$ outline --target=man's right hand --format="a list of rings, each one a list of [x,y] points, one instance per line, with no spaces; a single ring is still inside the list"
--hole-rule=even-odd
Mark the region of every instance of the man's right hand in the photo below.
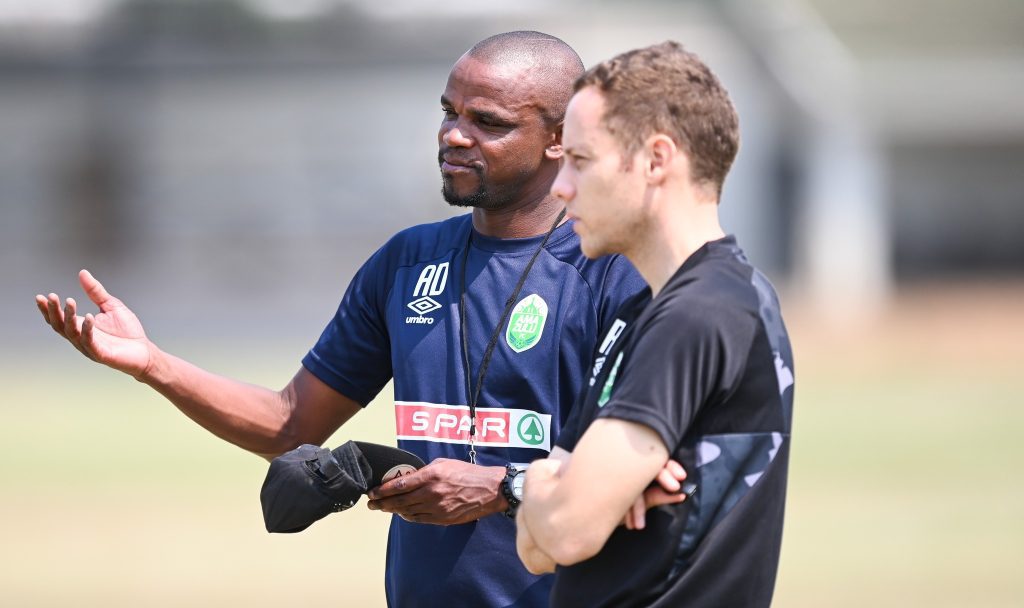
[[[686,479],[687,475],[685,470],[679,462],[670,459],[659,473],[655,479],[655,483],[636,499],[624,518],[623,525],[629,530],[637,530],[645,528],[645,514],[647,510],[662,505],[679,503],[686,499],[686,495],[681,492],[681,482]]]
[[[360,404],[327,385],[303,367],[282,390],[277,391],[210,373],[159,349],[147,337],[137,316],[118,299],[110,295],[88,271],[81,270],[79,277],[83,290],[100,311],[97,315],[78,316],[76,302],[69,297],[63,304],[57,294],[36,295],[36,303],[45,321],[58,333],[90,359],[131,375],[155,389],[190,418],[217,436],[269,460],[303,443],[321,444],[341,425],[362,409]]]
[[[97,315],[87,314],[83,317],[77,314],[77,305],[74,299],[68,297],[63,306],[57,294],[51,292],[48,296],[36,295],[36,303],[45,321],[56,331],[86,356],[93,360],[138,378],[148,370],[152,363],[155,348],[146,336],[143,327],[136,315],[118,299],[110,295],[101,284],[86,269],[79,272],[79,279],[84,292],[100,311]]]

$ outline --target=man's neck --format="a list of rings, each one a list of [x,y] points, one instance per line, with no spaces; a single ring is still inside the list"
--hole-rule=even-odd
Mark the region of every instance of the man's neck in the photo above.
[[[635,239],[635,246],[625,254],[651,288],[652,296],[656,296],[684,262],[699,249],[707,243],[726,236],[719,223],[717,204],[706,203],[690,209],[685,213],[675,213],[651,222],[647,229]]]
[[[563,207],[563,203],[554,197],[547,195],[538,200],[518,205],[513,205],[500,209],[489,209],[474,208],[472,219],[474,228],[480,233],[487,236],[504,239],[526,238],[545,234],[550,228],[556,217]]]

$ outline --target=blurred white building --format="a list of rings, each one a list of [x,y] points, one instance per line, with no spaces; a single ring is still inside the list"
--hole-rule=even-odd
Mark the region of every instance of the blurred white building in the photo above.
[[[731,90],[739,109],[744,143],[723,199],[724,222],[772,278],[844,317],[881,303],[895,281],[963,275],[1019,274],[1024,268],[1024,171],[1024,36],[1024,3],[824,0],[611,3],[490,3],[476,11],[425,9],[417,2],[363,4],[325,0],[49,2],[0,3],[0,272],[3,335],[36,335],[30,297],[39,290],[75,291],[74,273],[86,265],[146,317],[150,328],[180,331],[182,322],[226,334],[252,330],[224,322],[241,301],[255,317],[273,319],[262,331],[303,332],[313,340],[357,266],[396,229],[456,213],[442,202],[436,160],[437,103],[451,63],[475,41],[499,31],[534,28],[560,36],[575,47],[588,65],[630,48],[675,38],[705,58]]]

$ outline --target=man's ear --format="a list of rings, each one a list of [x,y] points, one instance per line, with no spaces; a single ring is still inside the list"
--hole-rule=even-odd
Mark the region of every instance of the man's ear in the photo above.
[[[554,131],[550,135],[549,142],[545,149],[545,158],[552,160],[557,160],[561,159],[563,155],[563,151],[561,143],[562,137],[562,129],[563,123],[559,123]]]
[[[673,140],[666,135],[657,133],[648,138],[644,145],[645,157],[644,161],[645,177],[650,184],[659,184],[664,182],[672,168],[673,164],[681,155],[685,156],[684,152],[678,148]]]

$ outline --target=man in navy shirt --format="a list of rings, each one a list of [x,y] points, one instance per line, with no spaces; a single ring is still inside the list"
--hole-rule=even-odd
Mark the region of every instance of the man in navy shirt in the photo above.
[[[514,522],[503,514],[510,506],[505,492],[515,467],[547,455],[580,388],[596,337],[622,302],[642,288],[642,278],[620,256],[590,262],[582,255],[571,222],[561,222],[562,202],[548,193],[561,159],[561,125],[574,80],[584,71],[577,54],[561,40],[538,32],[511,32],[481,41],[455,63],[441,98],[442,119],[438,139],[444,198],[451,204],[473,208],[470,214],[401,231],[370,257],[351,282],[336,313],[288,386],[278,392],[214,375],[160,350],[147,338],[136,316],[87,272],[80,273],[81,286],[102,312],[79,317],[75,301],[37,295],[37,303],[46,321],[89,358],[129,374],[159,391],[191,418],[224,440],[270,458],[304,443],[319,444],[369,403],[393,377],[397,443],[431,464],[380,487],[371,496],[370,507],[394,514],[389,538],[386,591],[391,606],[546,606],[552,579],[528,574],[514,552]]]
[[[794,377],[792,353],[773,288],[719,225],[718,206],[722,185],[739,146],[738,118],[727,93],[707,65],[674,42],[628,52],[594,67],[579,80],[567,113],[563,142],[566,160],[551,190],[565,201],[587,257],[621,253],[633,262],[650,287],[624,304],[597,345],[588,383],[551,457],[531,464],[518,517],[518,552],[532,572],[557,571],[552,596],[553,606],[702,606],[757,607],[770,605],[779,557],[789,450]],[[682,465],[698,488],[692,498],[657,507],[648,514],[633,510],[638,496],[671,458]]]

